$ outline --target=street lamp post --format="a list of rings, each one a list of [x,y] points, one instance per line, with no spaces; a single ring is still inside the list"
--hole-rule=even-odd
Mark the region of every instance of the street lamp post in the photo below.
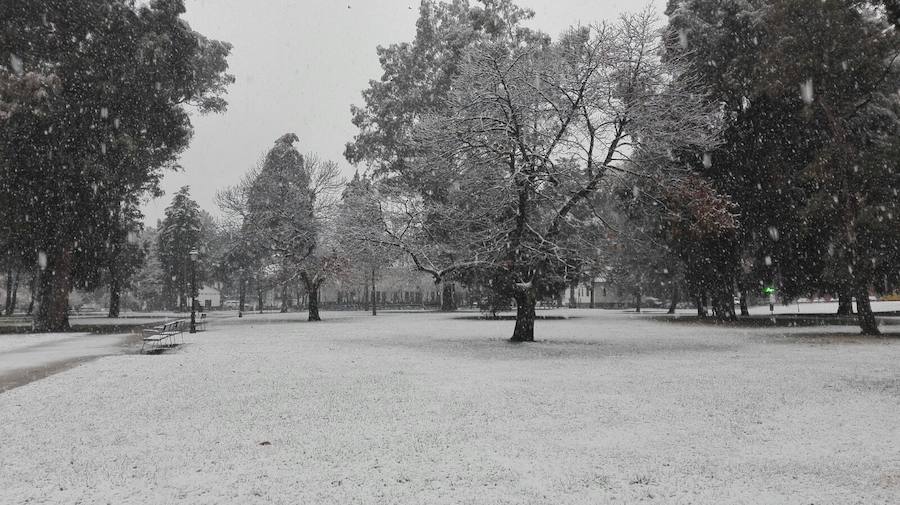
[[[199,251],[194,247],[189,253],[191,261],[191,294],[192,298],[191,315],[189,333],[196,333],[196,298],[197,294],[196,281],[196,263],[199,256]]]

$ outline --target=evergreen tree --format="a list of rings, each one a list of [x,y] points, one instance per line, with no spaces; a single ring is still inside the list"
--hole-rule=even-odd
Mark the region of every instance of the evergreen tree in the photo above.
[[[704,158],[707,162],[700,170],[737,203],[742,222],[738,235],[741,263],[747,265],[744,286],[777,284],[786,298],[814,290],[838,292],[842,299],[841,308],[849,307],[849,296],[856,296],[860,310],[860,325],[865,333],[878,332],[867,301],[870,287],[896,278],[890,266],[898,244],[895,208],[897,181],[894,169],[897,137],[897,67],[898,35],[892,27],[891,9],[870,9],[861,3],[836,0],[776,0],[762,1],[670,0],[669,53],[692,60],[727,112],[723,146]]]
[[[143,216],[136,207],[126,206],[113,221],[116,225],[106,249],[107,255],[105,259],[107,274],[106,280],[109,287],[109,306],[108,317],[114,318],[119,316],[122,292],[131,286],[132,279],[136,273],[144,264],[149,250],[148,245],[140,240],[140,233],[143,227],[141,220]]]
[[[321,160],[314,155],[303,156],[292,146],[298,139],[294,133],[288,133],[276,140],[275,145],[267,154],[262,166],[246,189],[246,213],[244,224],[246,233],[267,250],[269,262],[282,275],[277,275],[283,287],[297,276],[301,279],[307,291],[309,316],[309,321],[319,321],[318,300],[319,289],[330,276],[346,269],[346,261],[337,251],[337,242],[332,229],[326,225],[336,207],[336,196],[342,184],[336,163]]]
[[[167,308],[176,308],[182,311],[187,310],[187,301],[192,295],[192,276],[194,269],[201,270],[199,265],[194,265],[189,252],[194,249],[200,250],[204,235],[201,220],[201,212],[197,203],[190,198],[189,187],[184,185],[174,196],[172,202],[165,210],[165,217],[162,221],[158,236],[157,249],[162,272],[163,295]]]
[[[0,3],[0,87],[17,91],[3,97],[0,107],[0,200],[12,203],[2,205],[3,239],[40,269],[35,329],[55,331],[68,328],[68,295],[74,286],[92,284],[104,264],[107,243],[117,232],[116,210],[143,194],[157,194],[162,170],[171,167],[192,136],[187,106],[202,112],[224,110],[224,88],[234,79],[225,73],[230,45],[206,38],[190,29],[181,17],[185,9],[181,0],[157,0],[136,4],[128,0],[87,0],[76,2],[11,0]]]

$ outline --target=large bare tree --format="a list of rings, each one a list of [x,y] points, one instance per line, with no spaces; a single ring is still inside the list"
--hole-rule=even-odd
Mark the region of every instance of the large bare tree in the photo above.
[[[470,51],[459,78],[454,81],[445,112],[419,123],[414,136],[421,155],[414,163],[417,178],[441,180],[445,194],[432,199],[382,183],[380,190],[382,229],[373,239],[393,244],[410,254],[417,268],[438,279],[465,271],[481,270],[511,291],[518,307],[513,341],[533,341],[536,299],[556,282],[578,274],[579,264],[594,258],[607,232],[601,204],[611,186],[624,175],[650,177],[672,168],[671,154],[684,149],[703,150],[715,143],[717,109],[691,77],[691,71],[675,60],[661,61],[659,32],[651,11],[621,17],[619,22],[572,29],[550,46],[512,48],[501,44],[486,44]]]

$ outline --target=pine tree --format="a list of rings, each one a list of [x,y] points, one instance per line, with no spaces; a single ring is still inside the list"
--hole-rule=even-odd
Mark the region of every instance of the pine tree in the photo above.
[[[187,301],[192,295],[192,276],[194,269],[201,270],[200,265],[194,265],[190,255],[192,249],[200,250],[203,238],[200,208],[196,201],[190,199],[189,186],[184,186],[174,196],[171,203],[165,210],[165,217],[162,221],[158,236],[158,247],[159,261],[162,268],[162,276],[163,294],[167,308],[176,308],[182,311],[187,310]]]

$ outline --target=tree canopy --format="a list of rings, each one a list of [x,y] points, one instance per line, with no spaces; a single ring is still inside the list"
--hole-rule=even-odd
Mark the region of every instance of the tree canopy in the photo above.
[[[142,194],[159,194],[158,183],[164,170],[175,168],[178,154],[187,146],[192,132],[187,107],[206,113],[225,110],[224,90],[234,79],[225,72],[230,45],[197,34],[180,16],[185,12],[182,0],[156,0],[138,5],[126,0],[88,0],[81,2],[39,2],[12,0],[0,4],[0,89],[14,89],[16,93],[3,95],[0,137],[0,199],[13,204],[2,206],[3,242],[26,258],[43,257],[36,328],[52,330],[66,328],[67,296],[79,274],[97,268],[93,251],[116,229],[113,210]]]

